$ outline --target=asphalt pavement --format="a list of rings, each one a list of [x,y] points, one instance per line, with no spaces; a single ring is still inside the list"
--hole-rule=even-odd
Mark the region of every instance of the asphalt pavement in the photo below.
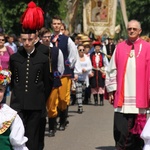
[[[113,150],[115,149],[114,145],[113,134],[113,107],[105,99],[104,104],[104,106],[94,106],[94,104],[88,105],[84,105],[83,107],[84,111],[82,114],[78,114],[77,111],[77,105],[70,106],[69,109],[69,116],[68,121],[69,119],[69,124],[66,129],[65,131],[61,131],[57,130],[55,137],[48,137],[47,134],[47,129],[46,127],[45,138],[45,149],[43,150]]]

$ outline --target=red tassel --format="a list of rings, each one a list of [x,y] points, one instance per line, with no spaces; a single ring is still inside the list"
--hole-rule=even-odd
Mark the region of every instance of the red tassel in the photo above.
[[[36,7],[36,4],[32,1],[28,4],[28,8],[32,8]]]
[[[28,7],[25,11],[21,18],[22,27],[25,29],[36,30],[38,30],[42,28],[44,24],[44,19],[43,14],[44,14],[43,10],[39,7],[37,7],[35,3],[32,1],[28,4]]]
[[[140,135],[146,123],[146,114],[138,114],[136,119],[135,120],[135,124],[134,127],[129,131],[133,134]]]

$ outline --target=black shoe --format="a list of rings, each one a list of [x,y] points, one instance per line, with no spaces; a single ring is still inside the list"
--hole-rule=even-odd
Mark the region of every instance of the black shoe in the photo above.
[[[55,135],[56,130],[50,130],[48,136],[50,137],[54,137]]]
[[[85,100],[84,99],[83,104],[87,105],[88,104],[88,100]]]
[[[83,110],[83,106],[78,106],[78,113],[81,114],[82,114]]]
[[[60,124],[59,129],[60,131],[64,131],[65,129],[65,124]]]
[[[66,126],[70,123],[69,122],[67,119],[65,122],[65,126]],[[60,126],[60,122],[57,123],[57,125],[59,126],[58,129]]]
[[[65,125],[66,126],[70,123],[68,122],[70,121],[66,120]]]
[[[98,106],[98,101],[95,101],[95,106]]]
[[[103,106],[104,105],[103,101],[100,101],[100,106]]]

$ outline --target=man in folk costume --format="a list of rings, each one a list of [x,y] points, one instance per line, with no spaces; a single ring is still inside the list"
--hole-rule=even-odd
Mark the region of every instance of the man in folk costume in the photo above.
[[[31,1],[28,5],[27,9],[22,16],[21,21],[22,25],[22,29],[21,38],[23,45],[23,49],[22,49],[13,55],[11,55],[10,62],[10,69],[12,73],[12,81],[11,85],[12,89],[12,93],[10,105],[12,108],[16,110],[22,119],[25,127],[25,134],[28,138],[27,147],[31,150],[39,150],[39,133],[41,117],[46,106],[46,101],[49,95],[50,91],[50,83],[49,78],[50,74],[49,69],[49,62],[48,57],[37,50],[35,46],[36,36],[36,30],[38,30],[42,27],[44,23],[43,12],[40,8],[36,6],[34,2]]]
[[[146,120],[146,110],[149,106],[148,95],[148,71],[150,59],[150,44],[146,42],[139,37],[142,31],[140,23],[136,20],[131,20],[128,24],[127,28],[128,34],[128,39],[122,42],[117,45],[109,65],[106,76],[106,86],[110,103],[114,105],[114,111],[115,109],[114,118],[114,137],[116,144],[117,150],[142,150],[143,145],[143,141],[139,136]]]
[[[64,60],[63,55],[61,51],[58,47],[53,46],[51,42],[50,44],[51,35],[50,30],[46,29],[48,28],[43,27],[40,31],[40,35],[41,41],[44,45],[48,46],[50,50],[49,53],[49,59],[51,63],[50,64],[50,72],[53,77],[53,87],[48,99],[47,102],[46,107],[47,105],[47,111],[49,120],[49,132],[48,136],[53,137],[51,136],[55,136],[56,128],[57,122],[56,124],[56,119],[58,115],[58,102],[59,88],[62,84],[61,83],[60,78],[63,74],[64,70]]]
[[[108,60],[106,56],[101,52],[102,46],[102,44],[98,41],[94,41],[93,44],[94,48],[94,52],[92,53],[91,54],[91,60],[93,68],[93,72],[94,76],[90,78],[91,92],[92,93],[94,97],[95,105],[98,105],[98,94],[100,98],[100,106],[103,106],[104,105],[103,98],[104,93],[105,77],[105,71],[107,68],[108,64]]]
[[[64,63],[65,69],[63,74],[61,78],[61,81],[62,85],[63,86],[59,87],[59,97],[58,95],[59,102],[58,107],[60,111],[60,125],[59,129],[61,130],[65,130],[67,116],[68,114],[68,107],[70,103],[70,94],[71,82],[72,70],[70,69],[73,69],[76,61],[77,59],[77,49],[74,43],[71,39],[70,37],[66,36],[60,32],[60,30],[62,22],[61,18],[58,16],[54,16],[52,19],[52,25],[51,25],[54,31],[54,34],[51,39],[52,44],[57,47],[62,51],[64,58]]]
[[[44,107],[43,110],[43,112],[41,116],[40,125],[40,129],[39,144],[39,150],[42,150],[44,147],[44,140],[45,134],[46,118],[47,114],[46,107]],[[39,37],[39,30],[42,26],[37,30],[36,31],[36,39],[34,44],[36,49],[43,54],[47,55],[49,58],[49,47],[41,43]],[[40,20],[42,19],[43,23],[41,22],[44,26],[44,21],[43,17],[44,19],[43,15],[40,15],[41,19]],[[23,49],[23,46],[20,46],[18,50],[19,51]],[[38,8],[40,7],[35,7],[39,10],[42,10]],[[33,9],[35,9],[34,6]],[[30,19],[29,17],[28,19]],[[52,86],[51,87],[52,89]]]

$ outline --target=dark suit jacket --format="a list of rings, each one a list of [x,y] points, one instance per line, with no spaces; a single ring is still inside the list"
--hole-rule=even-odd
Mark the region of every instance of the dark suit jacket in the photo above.
[[[45,45],[42,44],[38,41],[35,45],[36,49],[40,52],[41,52],[46,55],[49,56],[49,47]]]
[[[50,92],[50,88],[49,75],[50,75],[49,68],[49,64],[48,57],[41,53],[37,51],[37,49],[30,55],[29,59],[28,56],[24,48],[23,49],[12,55],[11,54],[10,61],[10,69],[12,73],[12,80],[11,82],[12,94],[10,106],[16,110],[24,109],[25,110],[42,110],[45,105],[45,101],[46,101],[48,97]]]
[[[111,55],[112,56],[115,49],[115,44],[108,44],[106,45],[107,55]]]

